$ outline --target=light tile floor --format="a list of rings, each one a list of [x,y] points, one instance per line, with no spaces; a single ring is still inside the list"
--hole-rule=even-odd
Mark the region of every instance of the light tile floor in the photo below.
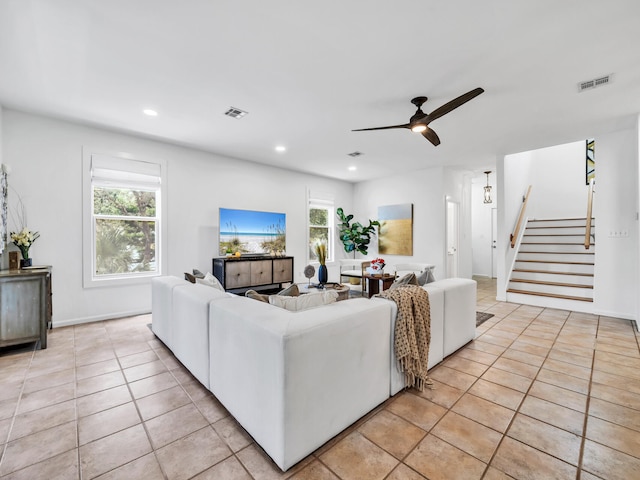
[[[281,479],[385,479],[389,480],[446,479],[640,479],[640,353],[637,334],[629,321],[495,301],[495,282],[478,278],[478,310],[496,314],[478,328],[478,338],[430,371],[436,388],[424,392],[408,391],[396,395],[286,473],[281,473],[214,397],[196,381],[149,331],[150,315],[54,329],[50,333],[48,350],[18,349],[0,352],[0,477],[4,479]]]

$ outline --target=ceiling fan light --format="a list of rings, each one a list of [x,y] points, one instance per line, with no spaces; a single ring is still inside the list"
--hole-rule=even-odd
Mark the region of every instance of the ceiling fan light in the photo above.
[[[412,131],[416,133],[420,133],[424,132],[427,128],[428,127],[424,124],[417,124],[412,127],[411,128]]]

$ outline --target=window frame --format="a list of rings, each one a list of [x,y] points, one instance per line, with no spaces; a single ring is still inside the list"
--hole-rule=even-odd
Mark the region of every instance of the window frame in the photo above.
[[[94,149],[83,147],[83,288],[120,286],[150,283],[151,278],[163,275],[166,263],[166,197],[166,162],[159,160],[145,160],[131,154],[119,153],[97,153]],[[96,275],[95,259],[96,225],[97,220],[102,218],[129,221],[148,221],[155,222],[155,254],[156,270],[151,272],[135,272],[115,274]],[[127,216],[99,214],[94,213],[94,187],[119,188],[142,191],[154,191],[156,195],[156,211],[154,217]],[[153,185],[140,181],[125,179],[111,179],[93,178],[92,171],[92,160],[98,158],[103,164],[113,162],[111,169],[125,173],[130,172],[127,166],[148,165],[159,169],[159,184]]]
[[[334,221],[335,211],[335,206],[333,201],[329,200],[314,198],[309,198],[307,209],[307,244],[310,248],[311,238],[311,228],[326,228],[327,232],[328,244],[327,243],[328,253],[326,263],[331,263],[335,261],[334,242],[335,220]],[[328,211],[327,219],[329,224],[325,227],[324,225],[311,225],[310,212],[313,209],[323,209]],[[318,260],[310,257],[308,247],[307,250],[307,262],[310,263],[319,264]]]

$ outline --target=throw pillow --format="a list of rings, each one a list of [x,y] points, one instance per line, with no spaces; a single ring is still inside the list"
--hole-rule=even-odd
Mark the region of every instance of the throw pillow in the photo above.
[[[189,281],[191,283],[196,283],[196,277],[193,275],[186,272],[184,274],[185,280]]]
[[[413,273],[408,273],[402,277],[395,280],[391,286],[390,285],[389,289],[393,289],[399,287],[397,286],[406,285],[419,285],[418,281],[415,274]]]
[[[205,277],[205,276],[202,272],[197,269],[193,269],[192,272],[193,276],[196,278],[201,278],[201,279]]]
[[[280,296],[284,296],[295,297],[299,296],[299,289],[297,284],[292,284],[292,285],[282,290],[275,295]],[[248,290],[244,293],[246,297],[264,302],[269,304],[269,295],[262,294],[254,290]]]
[[[254,290],[247,290],[245,293],[245,297],[246,297],[263,302],[268,303],[269,303],[269,295],[261,294],[257,292]]]
[[[196,277],[196,283],[197,283],[213,287],[223,292],[225,291],[223,287],[216,277],[214,276],[209,272],[206,273],[208,274],[205,274],[204,278],[200,279]]]
[[[337,291],[330,290],[322,292],[303,295],[296,297],[291,297],[276,295],[269,295],[269,303],[275,306],[283,308],[290,311],[300,311],[336,302],[338,295]]]
[[[294,283],[295,284],[292,284],[288,287],[277,293],[279,294],[276,295],[285,296],[291,296],[296,297],[300,295],[299,289],[298,285]]]
[[[430,283],[435,281],[435,279],[432,273],[431,269],[427,268],[417,276],[418,285],[423,286],[427,283]]]

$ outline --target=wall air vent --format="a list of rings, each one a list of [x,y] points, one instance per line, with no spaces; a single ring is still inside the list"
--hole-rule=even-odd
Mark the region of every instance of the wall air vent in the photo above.
[[[581,92],[587,90],[593,89],[597,87],[606,85],[612,82],[612,75],[609,75],[601,77],[595,79],[581,82],[578,83],[578,91]]]
[[[357,157],[363,155],[363,153],[358,151],[356,151],[349,153],[348,156],[353,157]]]
[[[224,114],[233,118],[239,119],[245,116],[248,112],[242,110],[234,107],[230,107]]]

